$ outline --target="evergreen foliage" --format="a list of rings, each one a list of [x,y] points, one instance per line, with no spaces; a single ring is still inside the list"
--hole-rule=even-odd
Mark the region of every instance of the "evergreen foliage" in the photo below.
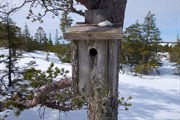
[[[12,92],[14,93],[10,99],[8,97],[7,99],[4,106],[6,107],[4,108],[12,108],[17,111],[19,116],[20,112],[27,108],[27,107],[20,104],[19,103],[18,99],[23,98],[23,100],[32,100],[35,93],[41,87],[55,80],[56,79],[60,80],[67,79],[67,73],[69,73],[69,71],[62,68],[60,69],[56,67],[55,68],[53,63],[51,63],[49,67],[46,71],[37,70],[33,68],[26,70],[23,76],[23,79],[19,79],[15,84],[18,89]],[[46,94],[42,97],[41,98],[40,102],[41,106],[46,106],[51,108],[60,110],[65,111],[73,110],[82,108],[83,105],[85,105],[84,98],[81,96],[73,93],[73,91],[71,91],[71,88],[66,88],[64,89],[57,89],[57,90],[50,93]],[[57,108],[53,108],[53,106],[57,106]]]
[[[15,25],[11,18],[9,18],[9,14],[12,12],[8,12],[10,13],[5,13],[4,12],[5,16],[2,22],[2,25],[4,25],[4,28],[5,34],[3,34],[3,40],[7,41],[5,45],[8,49],[9,49],[8,54],[4,60],[0,61],[0,63],[5,63],[6,65],[6,69],[2,71],[2,75],[3,74],[0,79],[2,83],[6,90],[8,90],[8,88],[9,87],[13,87],[13,80],[12,75],[14,75],[14,77],[18,74],[19,68],[15,66],[15,64],[18,59],[21,55],[21,52],[17,53],[17,49],[21,49],[22,47],[22,40],[20,28]],[[8,87],[3,83],[5,82],[3,82],[6,77],[8,77],[8,83]]]
[[[129,64],[135,73],[146,74],[146,75],[151,73],[151,72],[155,70],[159,74],[158,70],[157,69],[158,66],[161,66],[160,60],[160,56],[158,54],[159,47],[158,43],[161,39],[160,36],[160,32],[158,28],[155,23],[156,18],[155,20],[154,16],[156,16],[150,12],[149,12],[145,18],[143,25],[142,23],[141,25],[138,21],[130,26],[125,30],[123,40],[121,44],[121,56],[120,60],[121,64]]]
[[[7,42],[8,42],[6,37],[7,33],[7,31],[5,29],[5,24],[4,24],[0,22],[0,46],[2,47],[6,47],[7,46]]]
[[[71,44],[62,44],[64,45],[58,44],[60,45],[55,45],[53,48],[53,53],[54,51],[62,62],[70,63],[71,61]]]
[[[59,40],[60,41],[59,33],[57,29],[56,28],[55,40],[55,45],[59,45],[60,44]]]
[[[14,110],[17,116],[25,109],[26,109],[30,108],[22,104],[20,104],[21,100],[19,99],[28,100],[32,100],[35,95],[35,91],[36,92],[43,86],[53,81],[58,79],[59,80],[67,79],[67,73],[69,73],[69,71],[62,68],[60,69],[56,67],[55,68],[53,63],[51,63],[48,69],[45,71],[38,70],[34,68],[27,69],[24,74],[22,79],[17,80],[14,84],[15,85],[17,89],[14,89],[12,93],[11,98],[7,97],[7,98],[3,104],[3,109],[8,109],[10,108]],[[40,99],[40,105],[41,107],[45,106],[53,109],[57,109],[61,111],[67,111],[81,109],[82,107],[87,105],[87,104],[84,97],[72,91],[71,87],[63,89],[58,89],[55,91],[43,95]],[[126,99],[122,96],[118,101],[118,105],[124,106],[127,111],[131,105],[132,104],[128,102],[133,98],[131,96]],[[9,93],[4,93],[7,94]]]
[[[41,46],[46,40],[47,40],[45,31],[44,31],[43,27],[39,27],[36,32],[34,38],[34,39],[38,41]]]
[[[173,46],[171,46],[171,48],[169,50],[169,56],[170,62],[176,62],[177,69],[178,71],[179,76],[180,74],[180,40],[177,36],[177,45]]]
[[[68,17],[69,13],[68,11],[64,11],[61,16],[61,20],[59,21],[61,21],[60,26],[61,30],[63,33],[69,28],[70,28],[73,21],[73,20],[69,15]]]
[[[156,21],[155,14],[152,14],[151,11],[149,11],[144,20],[144,22],[142,26],[143,32],[143,36],[145,40],[145,42],[156,43],[160,41],[161,41],[159,28],[157,27],[155,21]]]
[[[32,52],[33,50],[33,42],[31,38],[29,29],[27,23],[25,23],[25,28],[24,26],[23,35],[22,33],[25,45],[25,50],[29,52]]]

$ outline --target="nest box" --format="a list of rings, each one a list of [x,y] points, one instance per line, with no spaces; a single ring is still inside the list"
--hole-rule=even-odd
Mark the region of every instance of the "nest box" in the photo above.
[[[75,89],[83,94],[88,95],[88,96],[93,94],[93,89],[95,89],[102,88],[104,92],[102,93],[106,94],[108,90],[114,91],[116,91],[112,89],[118,87],[112,87],[118,85],[117,81],[118,77],[119,55],[119,46],[120,40],[122,36],[122,32],[119,26],[118,25],[110,26],[105,26],[101,27],[97,25],[93,24],[76,24],[76,25],[67,30],[64,34],[64,37],[69,40],[71,40],[73,44],[72,49],[72,72],[73,86]]]

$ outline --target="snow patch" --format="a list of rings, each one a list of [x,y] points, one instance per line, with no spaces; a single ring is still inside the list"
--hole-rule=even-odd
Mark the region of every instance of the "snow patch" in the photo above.
[[[114,24],[110,22],[111,21],[106,20],[104,21],[99,23],[98,26],[112,26]]]

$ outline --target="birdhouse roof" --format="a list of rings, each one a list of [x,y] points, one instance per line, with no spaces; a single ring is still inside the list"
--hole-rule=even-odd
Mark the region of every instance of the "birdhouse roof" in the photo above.
[[[70,40],[106,40],[121,39],[122,35],[122,29],[119,25],[107,26],[100,26],[93,24],[77,24],[67,30],[64,34],[64,38]]]

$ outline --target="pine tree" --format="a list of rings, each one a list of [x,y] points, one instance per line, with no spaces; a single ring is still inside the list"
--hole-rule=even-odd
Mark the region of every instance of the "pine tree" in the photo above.
[[[122,42],[123,44],[121,48],[121,51],[124,53],[121,53],[121,63],[131,64],[130,65],[130,67],[132,67],[136,73],[145,74],[150,74],[150,72],[155,70],[159,75],[159,70],[158,72],[157,67],[161,65],[159,55],[157,54],[159,46],[158,47],[158,43],[161,39],[160,36],[160,32],[155,22],[156,19],[154,17],[155,15],[150,12],[149,12],[145,18],[144,22],[145,23],[141,24],[137,21],[126,29],[124,33],[124,41]]]
[[[25,25],[23,32],[23,35],[25,43],[25,48],[26,46],[25,50],[28,50],[26,51],[31,52],[33,49],[33,44],[32,40],[30,36],[30,32],[27,24],[26,22]]]
[[[52,41],[52,36],[50,32],[49,35],[49,41]]]
[[[51,45],[49,46],[53,46],[52,37],[51,33],[49,33],[49,38],[48,43]]]
[[[70,28],[73,21],[73,20],[69,15],[68,17],[69,13],[68,11],[64,11],[61,16],[60,22],[61,20],[60,26],[61,30],[63,33],[69,28]]]
[[[169,50],[169,58],[170,62],[176,62],[176,66],[178,71],[179,76],[180,74],[180,44],[179,33],[177,36],[177,44],[175,46],[171,46]]]
[[[160,33],[159,29],[156,25],[155,20],[156,22],[155,14],[152,14],[151,11],[149,11],[144,20],[144,22],[142,26],[143,32],[144,32],[143,36],[145,40],[147,43],[149,42],[153,43],[151,42],[155,43],[159,42],[163,39],[160,38]]]
[[[142,43],[143,40],[142,35],[142,27],[141,25],[137,20],[135,24],[133,24],[127,28],[126,29],[124,33],[124,35],[123,44],[121,48],[121,52],[124,52],[123,55],[125,57],[121,57],[125,59],[124,63],[130,64],[130,66],[133,66],[139,63],[139,62],[142,58],[140,52],[141,48],[143,44]]]
[[[55,45],[59,45],[59,38],[60,40],[59,35],[58,29],[56,29],[55,40]]]
[[[5,25],[4,24],[0,22],[0,47],[4,47],[7,46],[7,41],[5,36],[7,33],[5,29]]]
[[[30,34],[27,23],[25,23],[25,28],[24,26],[23,34],[25,37],[25,41],[27,44],[28,39],[30,38]]]
[[[34,37],[39,43],[41,45],[45,42],[46,34],[43,28],[44,27],[39,27],[36,32]]]
[[[6,64],[6,69],[3,70],[3,74],[5,74],[0,78],[2,83],[7,76],[8,78],[8,86],[6,86],[4,83],[4,86],[7,90],[8,88],[8,87],[12,87],[13,85],[13,79],[12,75],[14,74],[15,76],[18,70],[17,66],[16,68],[15,65],[15,64],[17,60],[21,55],[20,51],[17,55],[17,49],[21,49],[22,48],[22,44],[23,40],[21,36],[21,32],[19,27],[17,27],[10,17],[8,15],[5,17],[5,21],[2,21],[2,22],[4,26],[4,30],[6,34],[4,34],[3,39],[7,41],[6,47],[7,47],[9,51],[8,50],[8,54],[7,56],[5,55],[0,55],[1,56],[3,56],[7,58],[2,61],[0,61]]]
[[[150,44],[151,48],[153,51],[154,53],[155,51],[154,56],[157,56],[158,48],[158,42],[160,42],[162,40],[160,36],[160,31],[158,27],[157,27],[155,22],[156,22],[155,14],[152,14],[151,11],[149,11],[146,16],[144,20],[144,22],[142,26],[143,31],[143,35],[144,39],[147,44]]]

